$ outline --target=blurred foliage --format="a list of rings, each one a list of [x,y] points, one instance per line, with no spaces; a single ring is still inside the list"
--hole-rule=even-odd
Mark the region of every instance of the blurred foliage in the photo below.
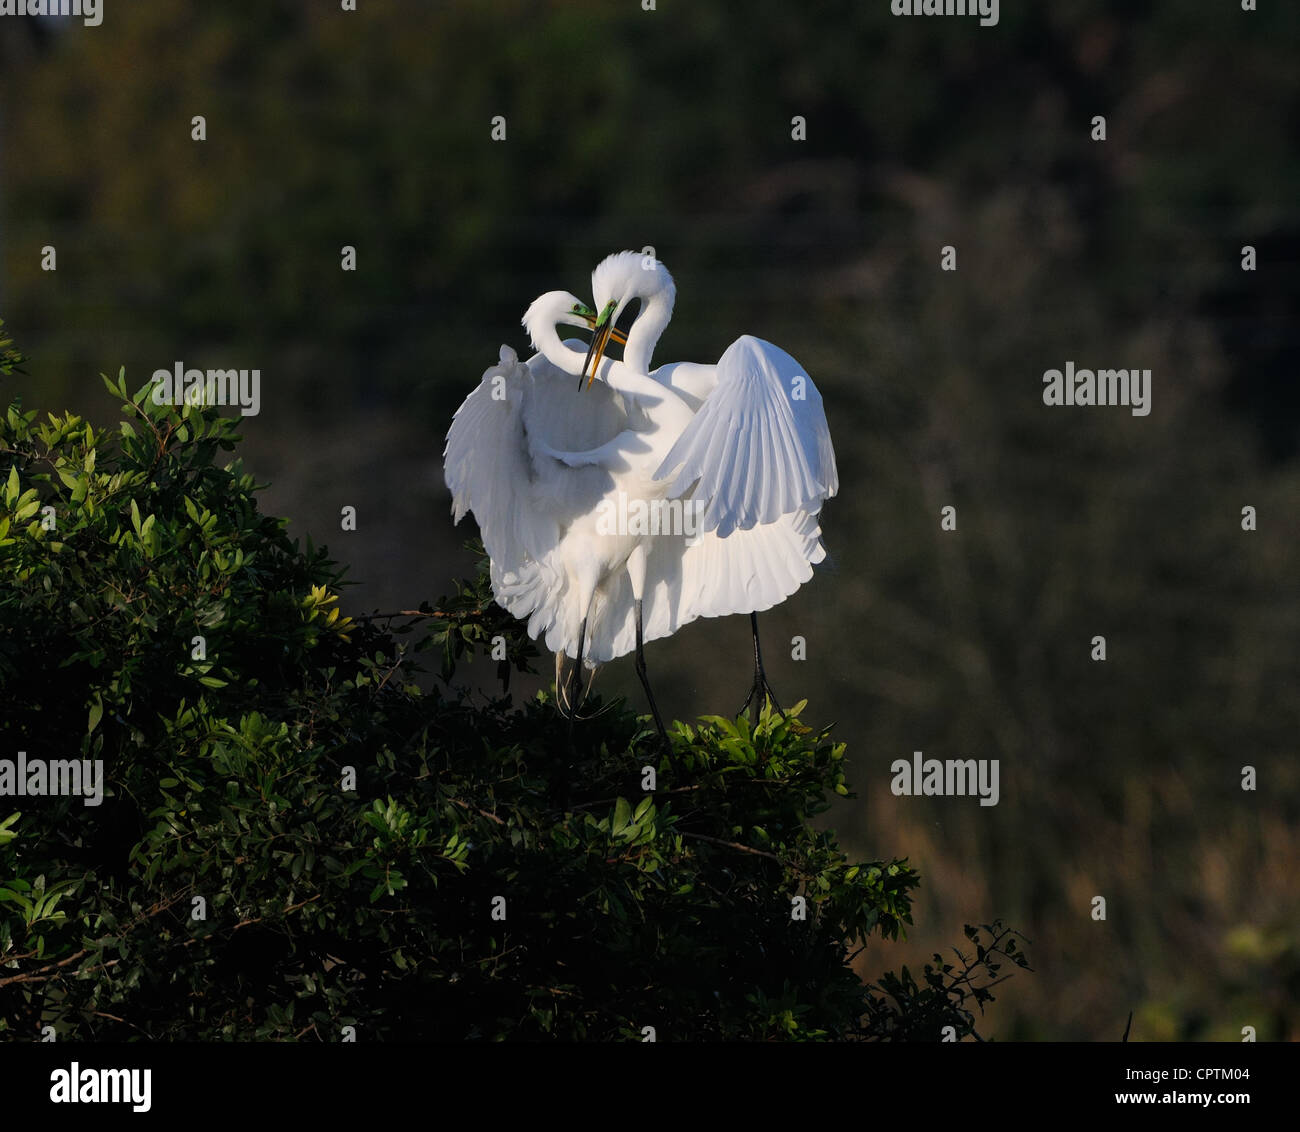
[[[905,861],[848,862],[832,834],[808,824],[845,787],[843,746],[788,713],[674,724],[671,746],[682,776],[669,787],[646,790],[656,736],[619,704],[572,729],[545,699],[475,698],[450,686],[426,695],[413,680],[416,653],[442,645],[447,677],[464,654],[487,646],[485,572],[434,611],[389,615],[436,628],[408,642],[337,611],[338,571],[322,550],[299,551],[277,521],[258,512],[252,478],[217,461],[239,438],[214,409],[154,405],[148,384],[132,397],[118,375],[123,419],[111,435],[68,413],[41,424],[14,402],[0,427],[0,570],[10,583],[0,594],[0,738],[32,759],[101,759],[107,768],[104,804],[88,807],[80,797],[29,797],[0,823],[0,1030],[19,1037],[52,1026],[61,1040],[340,1039],[349,1025],[365,1040],[570,1039],[685,1040],[941,1039],[945,1026],[970,1037],[1004,960],[1026,967],[1014,934],[996,924],[968,931],[979,956],[959,969],[936,958],[919,986],[906,969],[869,989],[848,966],[850,946],[902,933],[919,878]],[[498,609],[510,663],[524,668],[533,647]]]
[[[24,356],[13,347],[13,341],[4,330],[4,323],[0,318],[0,375],[9,376],[16,372],[22,373],[21,366],[26,360]]]
[[[245,422],[245,457],[301,531],[337,531],[339,505],[354,503],[368,525],[345,545],[355,608],[419,609],[435,582],[469,568],[441,488],[436,450],[454,409],[504,342],[523,347],[518,320],[532,296],[561,285],[583,294],[590,268],[611,250],[653,244],[676,276],[680,299],[658,359],[714,359],[743,331],[775,341],[802,361],[826,398],[844,489],[821,515],[830,557],[811,584],[763,620],[773,684],[816,689],[819,718],[870,721],[849,754],[863,797],[832,815],[845,841],[868,856],[901,846],[928,878],[925,913],[898,957],[919,967],[968,920],[994,909],[1033,938],[1040,974],[1004,1005],[1017,1038],[1114,1038],[1133,1009],[1135,1037],[1299,1037],[1300,769],[1296,764],[1298,386],[1299,5],[1086,0],[1002,6],[996,29],[960,19],[897,19],[882,1],[614,4],[590,0],[361,5],[356,15],[304,0],[145,0],[116,6],[102,27],[0,42],[0,288],[40,376],[5,378],[30,403],[101,414],[94,368],[108,355],[144,372],[174,364],[262,367],[264,416]],[[724,658],[745,655],[748,627],[737,619],[687,627],[650,658],[660,704],[688,716],[745,691]],[[934,755],[1002,759],[1003,798],[992,810],[888,794],[888,765],[919,747]],[[1152,368],[1153,414],[1043,408],[1040,374],[1065,362]],[[631,666],[613,666],[601,686],[639,695]],[[493,668],[463,652],[461,675],[491,685]],[[809,659],[795,664],[779,645],[799,634]],[[1108,661],[1087,659],[1093,635],[1108,636]],[[1241,766],[1259,768],[1259,791],[1240,791]],[[958,531],[937,530],[942,506],[957,507]],[[190,141],[192,115],[207,116],[208,141]],[[338,270],[343,245],[357,247],[358,271]],[[1113,911],[1104,925],[1088,917],[1098,893]],[[958,271],[939,271],[941,247],[957,248]],[[40,271],[44,245],[58,247],[58,272]],[[1241,271],[1242,246],[1258,248],[1258,270]],[[1258,531],[1240,530],[1244,505],[1258,508]],[[790,140],[793,115],[807,118],[807,142]],[[1096,114],[1107,116],[1107,142],[1089,138]],[[490,140],[496,114],[507,117],[507,141]],[[424,633],[426,617],[388,621]]]
[[[709,273],[717,285],[682,302],[683,356],[720,351],[751,319],[827,323],[863,281],[908,305],[934,286],[939,245],[1000,199],[1036,219],[1036,254],[1081,264],[1113,313],[1139,314],[1211,300],[1239,304],[1246,291],[1236,251],[1248,239],[1265,247],[1262,272],[1294,296],[1275,254],[1295,247],[1300,178],[1289,125],[1300,108],[1290,55],[1300,23],[1295,6],[1267,5],[1259,12],[1125,1],[1006,6],[996,30],[972,28],[968,21],[894,19],[885,4],[823,3],[796,19],[785,0],[755,0],[738,13],[720,4],[665,5],[655,12],[595,1],[364,5],[354,14],[302,0],[238,0],[222,6],[154,0],[123,6],[103,28],[56,37],[49,65],[8,68],[0,79],[9,108],[4,147],[23,158],[6,167],[5,289],[26,341],[59,372],[93,372],[106,336],[130,364],[151,368],[181,355],[198,363],[232,344],[275,374],[282,400],[320,414],[419,382],[448,397],[495,355],[495,342],[463,327],[515,327],[529,299],[563,280],[581,282],[602,255],[652,242],[676,273]],[[1272,383],[1283,327],[1257,318],[1260,333],[1238,335],[1258,363],[1242,380]],[[41,271],[40,247],[60,247],[57,277]],[[1107,144],[1088,137],[1095,113],[1111,119]],[[914,236],[924,240],[923,273],[907,269]],[[1064,247],[1054,231],[1069,216],[1084,221]],[[339,271],[342,246],[358,248],[358,271]],[[793,115],[808,119],[808,141],[791,142]],[[972,288],[995,265],[965,261]],[[191,141],[193,115],[206,116],[207,141]],[[491,141],[493,116],[507,118],[507,141]],[[1060,187],[1060,202],[1037,194],[1045,183]]]

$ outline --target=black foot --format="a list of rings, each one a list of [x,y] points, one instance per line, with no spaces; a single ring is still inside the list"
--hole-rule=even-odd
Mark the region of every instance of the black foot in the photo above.
[[[764,701],[769,699],[783,720],[786,721],[786,716],[775,696],[766,677],[761,656],[756,613],[751,613],[751,627],[753,639],[755,672],[753,685],[738,714],[743,714],[746,708],[750,709],[751,727],[757,725]]]
[[[591,677],[587,682],[585,689],[581,686],[581,681],[571,674],[564,682],[563,688],[557,685],[556,709],[561,716],[570,722],[591,720],[609,712],[613,705],[608,704],[585,715],[580,709],[589,697],[595,674],[593,669]]]
[[[764,702],[769,700],[783,720],[787,718],[763,672],[759,670],[756,674],[752,687],[738,714],[744,713],[747,707],[750,711],[751,725],[757,724]]]
[[[566,670],[565,661],[569,658],[563,653],[556,653],[556,701],[557,709],[563,717],[571,721],[581,718],[578,713],[590,690],[592,680],[588,681],[586,691],[582,687],[583,661],[587,621],[585,617],[580,628],[578,649],[576,658]]]

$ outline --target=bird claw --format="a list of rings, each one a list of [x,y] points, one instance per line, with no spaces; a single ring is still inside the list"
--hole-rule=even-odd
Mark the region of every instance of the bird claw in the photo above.
[[[762,707],[768,700],[785,722],[787,718],[767,680],[765,674],[758,672],[749,693],[737,714],[742,714],[749,708],[751,715],[751,725],[756,725],[759,719]],[[756,698],[761,690],[762,698]]]
[[[593,666],[583,688],[581,660],[573,661],[565,653],[556,653],[555,696],[556,708],[562,717],[572,721],[596,717],[600,712],[585,717],[579,714],[581,708],[589,698],[598,667]]]

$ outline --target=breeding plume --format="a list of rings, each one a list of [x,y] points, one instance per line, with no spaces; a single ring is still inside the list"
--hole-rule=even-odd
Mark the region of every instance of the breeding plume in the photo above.
[[[668,271],[654,258],[625,251],[606,258],[592,273],[595,310],[567,292],[549,292],[533,302],[522,320],[538,353],[524,362],[507,346],[453,419],[443,458],[456,521],[472,510],[489,553],[495,598],[557,655],[557,699],[568,713],[577,705],[582,670],[635,651],[637,669],[661,735],[664,728],[646,675],[643,642],[670,635],[696,618],[749,612],[754,635],[755,679],[749,698],[770,693],[761,664],[755,615],[790,597],[825,556],[817,517],[823,501],[836,493],[838,482],[821,396],[794,358],[769,343],[746,335],[733,342],[715,366],[684,362],[648,369],[654,349],[671,317],[676,289]],[[622,360],[606,357],[620,314],[636,299],[641,306],[625,338]],[[591,346],[558,338],[557,323],[591,329]],[[566,656],[573,660],[568,681],[562,676]]]

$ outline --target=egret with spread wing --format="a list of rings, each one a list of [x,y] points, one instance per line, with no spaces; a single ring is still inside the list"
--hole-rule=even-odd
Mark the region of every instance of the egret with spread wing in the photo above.
[[[444,463],[456,521],[472,510],[482,531],[496,601],[516,616],[527,619],[529,636],[542,639],[557,657],[557,701],[570,717],[580,703],[583,670],[637,649],[639,670],[660,735],[667,737],[645,674],[639,604],[650,542],[659,532],[616,522],[629,505],[664,496],[668,485],[654,483],[650,475],[690,417],[684,405],[672,416],[674,397],[648,378],[621,374],[589,391],[572,379],[581,374],[586,352],[578,342],[560,342],[555,323],[590,327],[596,315],[568,292],[550,292],[534,302],[523,319],[535,344],[545,351],[522,363],[508,346],[459,409],[448,434]],[[679,624],[662,611],[654,635],[673,632]],[[562,360],[566,370],[547,362],[546,352]],[[565,676],[565,658],[574,661]]]
[[[547,293],[533,303],[523,321],[539,354],[522,363],[508,346],[458,411],[448,436],[444,462],[456,521],[472,510],[484,535],[495,598],[557,654],[557,698],[566,712],[575,710],[579,691],[562,678],[563,657],[574,658],[571,674],[635,650],[636,667],[662,737],[664,728],[646,675],[643,642],[671,634],[696,617],[765,610],[782,601],[812,576],[811,566],[824,558],[816,512],[838,485],[819,396],[789,356],[755,339],[739,339],[717,367],[680,363],[647,373],[654,346],[671,316],[674,286],[663,265],[628,252],[605,259],[592,275],[601,316],[564,291]],[[620,361],[604,357],[619,313],[633,297],[643,300]],[[725,474],[725,454],[714,450],[739,440],[746,444],[744,476],[760,481],[744,489]],[[782,410],[775,391],[789,370],[793,404],[812,396],[824,442],[801,408]],[[558,338],[556,323],[594,328],[591,348]],[[767,689],[754,619],[756,691]]]

